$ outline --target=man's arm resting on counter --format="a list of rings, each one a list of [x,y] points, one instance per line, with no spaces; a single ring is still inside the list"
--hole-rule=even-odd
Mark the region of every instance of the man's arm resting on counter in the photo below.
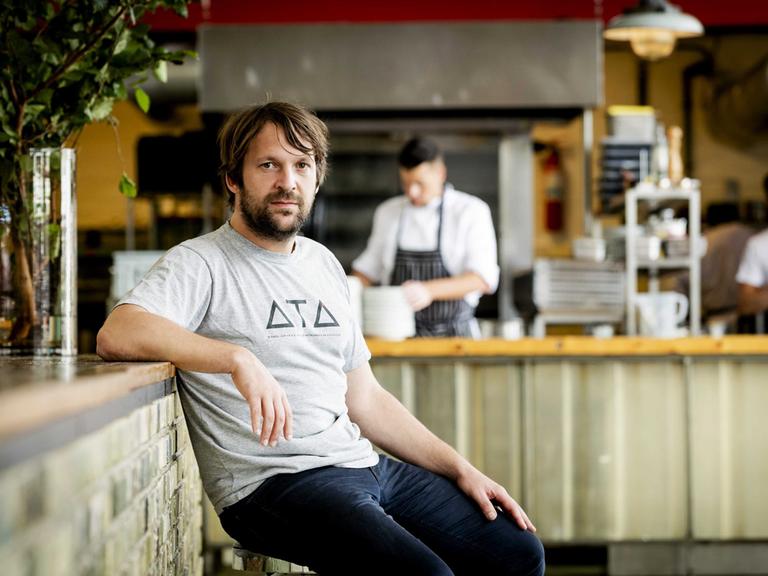
[[[759,287],[741,283],[739,285],[738,312],[741,314],[756,314],[768,309],[768,286]]]
[[[370,368],[369,363],[347,373],[348,389],[346,399],[351,420],[358,425],[364,436],[381,448],[404,461],[418,465],[455,481],[459,488],[476,501],[489,520],[496,519],[495,503],[513,517],[521,529],[536,530],[524,511],[503,487],[480,472],[452,448],[432,433],[421,423],[393,396],[381,387]]]
[[[137,305],[123,304],[114,309],[97,335],[97,354],[107,361],[136,361],[157,360],[168,361],[183,370],[211,373],[228,373],[239,391],[249,404],[254,433],[260,435],[261,444],[275,444],[280,433],[289,440],[292,433],[292,413],[285,392],[263,365],[251,352],[240,346],[198,335],[163,317],[149,312]]]

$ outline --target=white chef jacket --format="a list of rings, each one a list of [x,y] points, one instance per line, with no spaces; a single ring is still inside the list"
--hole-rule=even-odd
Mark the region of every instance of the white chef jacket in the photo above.
[[[756,287],[760,287],[768,285],[768,230],[764,230],[750,238],[747,243],[736,277],[737,282]]]
[[[441,253],[445,267],[452,276],[475,272],[489,285],[492,293],[498,288],[499,274],[496,238],[489,206],[482,199],[454,189],[449,183],[441,196],[444,203],[441,239]],[[407,250],[423,251],[436,249],[439,219],[440,196],[425,206],[413,206],[404,194],[387,200],[377,207],[374,216],[372,231],[365,250],[352,264],[352,269],[363,274],[374,282],[385,285],[389,284],[394,262],[398,239],[398,227],[402,227],[400,234],[400,247]],[[471,306],[476,306],[483,292],[476,291],[466,295],[465,299]]]

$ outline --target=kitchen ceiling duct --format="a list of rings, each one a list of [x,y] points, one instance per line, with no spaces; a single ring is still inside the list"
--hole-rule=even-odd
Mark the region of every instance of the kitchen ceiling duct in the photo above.
[[[225,112],[268,99],[298,101],[319,111],[350,111],[536,109],[592,108],[603,104],[602,40],[598,21],[517,21],[482,23],[333,24],[203,26],[199,30],[199,50],[202,66],[200,102],[203,112]]]
[[[768,55],[739,79],[720,83],[716,81],[708,117],[710,128],[713,134],[743,147],[748,147],[759,143],[763,144],[768,142]]]

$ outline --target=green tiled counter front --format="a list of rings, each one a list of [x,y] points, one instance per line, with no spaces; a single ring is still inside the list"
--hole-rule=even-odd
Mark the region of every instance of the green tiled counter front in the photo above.
[[[201,483],[175,387],[173,367],[165,363],[113,365],[89,358],[75,361],[0,359],[0,370],[5,375],[0,393],[0,475],[0,571],[5,575],[157,575],[178,574],[201,575],[203,571]],[[11,416],[8,410],[25,411]]]

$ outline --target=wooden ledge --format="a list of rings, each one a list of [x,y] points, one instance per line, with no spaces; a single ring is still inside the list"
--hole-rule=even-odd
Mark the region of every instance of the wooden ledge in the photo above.
[[[540,339],[526,338],[517,340],[489,339],[480,340],[456,339],[417,338],[400,341],[389,341],[373,338],[366,340],[374,359],[380,358],[463,357],[571,357],[578,356],[593,357],[608,356],[612,357],[629,356],[708,356],[731,355],[768,355],[768,336],[735,335],[715,338],[705,336],[674,339],[658,339],[620,336],[607,339],[602,339],[586,336],[549,337]]]
[[[0,359],[0,370],[5,374],[3,388],[0,392],[0,440],[17,435],[58,419],[90,409],[127,395],[140,388],[163,381],[176,375],[174,366],[166,362],[136,363],[105,363],[94,357],[84,357],[67,361],[60,359],[40,359],[6,358]]]

